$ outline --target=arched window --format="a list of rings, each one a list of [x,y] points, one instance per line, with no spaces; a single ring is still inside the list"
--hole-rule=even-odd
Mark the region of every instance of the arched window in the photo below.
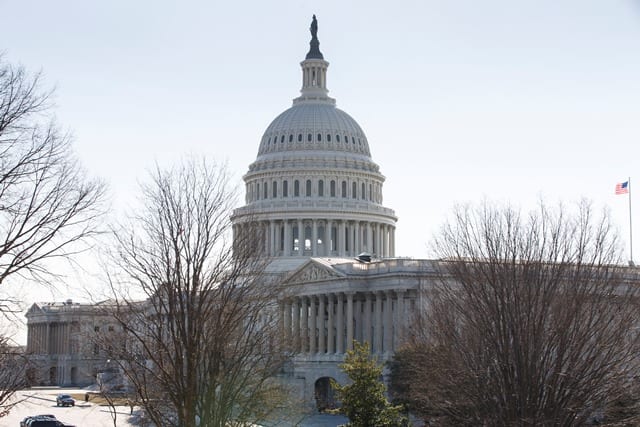
[[[289,142],[292,142],[293,140],[293,136],[291,133],[289,136]]]
[[[306,183],[306,197],[311,197],[311,188],[312,190],[311,180],[307,180]]]
[[[294,197],[299,197],[300,193],[300,185],[298,180],[295,180],[294,183]]]
[[[312,135],[313,134],[309,133],[307,138],[309,143],[310,142],[312,141]]]
[[[318,196],[320,197],[324,197],[324,182],[323,180],[319,180],[318,185]]]
[[[355,199],[357,198],[357,184],[358,183],[354,182],[352,184],[352,198]]]
[[[363,200],[367,200],[366,199],[365,183],[362,183],[361,186],[361,197]]]
[[[268,187],[266,181],[263,185],[263,198],[266,199],[268,198]]]
[[[331,135],[329,134],[326,135],[327,142],[331,142]]]
[[[340,135],[336,135],[336,141],[339,142],[340,142]]]
[[[336,183],[333,179],[330,183],[330,197],[336,197]]]
[[[302,142],[302,134],[298,134],[298,142]]]
[[[342,198],[346,198],[347,196],[347,183],[346,181],[342,181],[341,187],[342,186],[341,196]]]
[[[369,184],[369,200],[373,201],[372,184]]]
[[[283,197],[288,197],[288,181],[285,180],[283,183]]]
[[[259,200],[260,198],[260,183],[257,183],[256,186],[256,199]]]
[[[345,135],[344,140],[345,140],[345,144],[348,144],[348,137],[349,136]]]
[[[320,142],[321,140],[321,135],[319,132],[317,135],[317,141]]]
[[[285,139],[285,135],[282,135],[281,138],[280,142],[283,143],[284,143]]]
[[[275,181],[273,181],[272,186],[272,196],[273,198],[277,198],[277,182]]]

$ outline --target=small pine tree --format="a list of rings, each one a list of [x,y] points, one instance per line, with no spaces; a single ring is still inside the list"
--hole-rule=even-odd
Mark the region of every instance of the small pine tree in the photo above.
[[[347,352],[344,363],[340,367],[353,383],[343,386],[332,380],[332,386],[336,391],[342,405],[336,412],[344,415],[349,418],[348,427],[401,427],[408,426],[408,420],[401,414],[402,406],[394,406],[390,404],[385,395],[386,387],[380,379],[382,375],[383,366],[370,356],[369,344],[354,342],[354,349]]]

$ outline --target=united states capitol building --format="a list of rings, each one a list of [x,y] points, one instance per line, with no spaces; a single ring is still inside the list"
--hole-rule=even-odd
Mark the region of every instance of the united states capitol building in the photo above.
[[[284,333],[293,345],[291,359],[283,375],[305,401],[321,409],[332,404],[330,377],[341,382],[346,379],[338,367],[355,340],[368,342],[381,360],[387,359],[401,343],[412,323],[412,313],[419,307],[436,274],[431,261],[396,258],[395,239],[397,217],[394,210],[384,205],[383,193],[384,175],[373,159],[368,139],[361,127],[350,115],[336,107],[336,100],[328,95],[328,63],[320,51],[315,16],[311,28],[310,49],[301,63],[302,87],[292,106],[277,116],[266,129],[258,147],[257,157],[244,176],[246,192],[245,205],[235,210],[231,218],[234,233],[241,233],[244,227],[260,227],[264,232],[264,251],[271,260],[266,272],[284,281],[284,290],[278,297],[279,316]],[[28,351],[39,361],[42,372],[33,373],[42,383],[62,385],[86,385],[95,381],[95,374],[103,363],[98,350],[79,341],[77,332],[109,328],[109,319],[99,314],[105,310],[101,307],[69,301],[62,303],[36,303],[28,310]]]

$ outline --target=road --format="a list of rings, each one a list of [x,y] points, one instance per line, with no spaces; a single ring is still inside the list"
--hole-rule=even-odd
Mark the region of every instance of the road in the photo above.
[[[0,418],[0,426],[19,426],[21,420],[30,415],[51,414],[64,423],[80,427],[114,427],[114,421],[109,406],[100,406],[90,402],[77,401],[75,407],[56,407],[56,395],[61,393],[76,394],[84,394],[84,390],[80,389],[36,388],[19,391],[15,397],[24,400],[11,410],[8,416]],[[130,408],[126,406],[116,407],[116,427],[134,426],[127,420],[134,419],[130,415]]]

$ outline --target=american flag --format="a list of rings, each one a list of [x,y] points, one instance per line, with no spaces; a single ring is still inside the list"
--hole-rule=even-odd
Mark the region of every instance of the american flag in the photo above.
[[[629,191],[628,185],[629,181],[625,181],[627,182],[617,183],[615,189],[615,194],[618,195],[623,194],[627,194]]]

